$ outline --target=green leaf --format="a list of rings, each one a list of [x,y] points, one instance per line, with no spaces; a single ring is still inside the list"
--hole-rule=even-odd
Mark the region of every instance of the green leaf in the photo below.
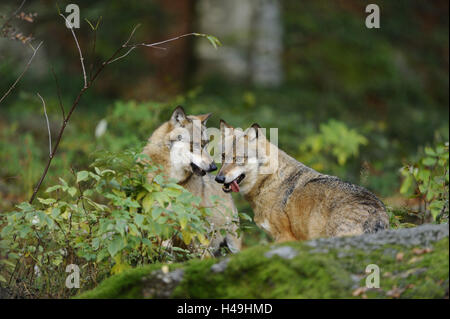
[[[426,155],[431,156],[437,156],[436,152],[430,147],[425,147],[425,149],[424,150]]]
[[[135,222],[137,226],[141,228],[143,225],[144,219],[145,221],[145,216],[144,216],[141,214],[136,214],[135,217]]]
[[[164,180],[162,176],[160,175],[156,175],[158,176],[155,176],[154,180],[157,184],[162,185],[164,184]]]
[[[68,187],[68,185],[66,181],[60,177],[59,178],[60,182],[61,182],[63,187]]]
[[[51,198],[45,199],[39,198],[39,197],[37,198],[39,202],[45,205],[49,205],[55,203],[56,201],[56,199]]]
[[[113,258],[124,246],[124,242],[121,236],[116,235],[113,239],[109,244],[108,247],[108,251]]]
[[[408,195],[412,193],[413,189],[412,189],[414,181],[414,177],[412,175],[408,175],[404,180],[401,186],[400,191],[401,194]]]
[[[433,166],[435,163],[436,165],[437,159],[435,158],[427,157],[422,160],[423,165],[428,166]]]
[[[194,33],[194,36],[204,37],[210,42],[212,46],[216,49],[220,46],[222,45],[218,38],[214,36],[206,34],[198,33]]]
[[[16,207],[25,212],[29,212],[34,210],[34,207],[30,204],[27,202],[23,202],[17,205],[16,206]]]
[[[54,191],[62,188],[62,186],[60,185],[56,185],[52,186],[48,188],[47,188],[45,192],[50,193],[48,192],[52,192]]]
[[[150,193],[148,193],[144,198],[142,202],[142,207],[144,208],[144,212],[146,213],[150,212],[151,208],[152,208],[153,202],[152,194]]]
[[[164,210],[162,207],[154,207],[152,210],[152,217],[155,221],[158,217],[160,217]]]
[[[87,180],[89,176],[89,172],[87,171],[80,171],[77,173],[77,177],[76,181],[77,183]]]
[[[61,212],[60,208],[53,208],[51,214],[52,217],[54,218],[58,218],[61,213]]]
[[[181,216],[180,223],[181,229],[184,230],[187,224],[187,219],[184,215],[182,218]]]
[[[192,233],[188,231],[184,230],[182,232],[182,236],[183,242],[187,245],[189,245],[192,239]]]
[[[98,238],[94,238],[92,241],[92,248],[93,250],[97,250],[99,248],[100,244],[100,239]]]
[[[71,187],[68,189],[68,192],[73,198],[77,192],[77,189],[75,187]]]

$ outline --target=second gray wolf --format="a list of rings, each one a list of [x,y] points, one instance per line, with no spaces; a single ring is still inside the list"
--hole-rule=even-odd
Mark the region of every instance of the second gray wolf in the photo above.
[[[148,155],[152,163],[162,166],[163,172],[194,195],[201,198],[200,206],[213,208],[213,214],[207,218],[211,228],[210,247],[211,253],[217,255],[221,247],[226,246],[234,253],[241,249],[241,240],[238,236],[238,213],[230,194],[225,194],[214,180],[214,176],[206,174],[217,169],[212,158],[205,148],[209,141],[205,125],[211,114],[195,115],[186,115],[183,107],[179,106],[173,111],[170,119],[155,130],[148,140],[147,144],[143,150],[144,154]],[[221,206],[214,207],[213,195],[221,199]],[[198,141],[193,136],[195,131],[199,132]],[[226,229],[226,235],[221,234],[220,229]],[[194,153],[195,148],[200,150]]]

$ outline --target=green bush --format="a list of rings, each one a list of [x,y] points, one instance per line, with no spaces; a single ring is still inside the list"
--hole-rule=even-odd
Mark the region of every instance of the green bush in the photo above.
[[[433,221],[439,223],[448,222],[449,212],[448,204],[449,200],[449,143],[447,142],[444,144],[439,144],[434,147],[425,147],[424,152],[416,162],[411,164],[406,165],[401,168],[401,173],[404,178],[400,190],[401,194],[411,197],[419,198],[423,204],[423,209],[420,213],[424,221]]]
[[[305,164],[313,166],[319,170],[323,170],[326,166],[335,162],[340,166],[345,165],[348,159],[352,157],[358,157],[360,146],[368,144],[368,140],[354,129],[350,129],[342,122],[331,119],[326,123],[320,124],[320,132],[306,137],[300,145],[300,153]]]
[[[60,183],[47,189],[48,198],[38,198],[38,204],[32,205],[26,202],[17,205],[17,210],[2,214],[1,235],[1,246],[0,281],[6,282],[14,274],[37,296],[64,296],[70,292],[64,288],[65,276],[65,267],[69,264],[77,264],[81,270],[81,283],[83,288],[92,287],[97,281],[110,273],[118,273],[130,267],[157,262],[173,262],[201,256],[208,253],[210,233],[206,217],[211,214],[213,209],[199,206],[201,199],[192,195],[183,188],[160,174],[160,168],[142,163],[142,155],[132,151],[118,153],[103,153],[92,165],[93,169],[73,172],[73,184],[61,178]],[[151,182],[147,181],[147,176],[150,172],[154,176]],[[215,207],[221,204],[217,199]]]

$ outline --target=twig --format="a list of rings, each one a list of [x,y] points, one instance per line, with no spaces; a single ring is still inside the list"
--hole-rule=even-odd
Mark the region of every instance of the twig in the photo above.
[[[10,93],[21,79],[27,71],[31,64],[31,63],[40,47],[42,45],[43,41],[41,41],[35,50],[31,45],[32,50],[33,48],[33,53],[28,62],[26,66],[22,72],[13,84],[0,99],[0,104]]]
[[[168,43],[185,37],[198,35],[196,34],[198,33],[187,33],[189,34],[184,34],[173,38],[158,42],[150,44],[144,43],[136,44],[130,46],[136,47],[139,46],[152,47],[156,47],[162,44]]]
[[[138,47],[136,46],[132,46],[126,53],[119,57],[109,62],[109,64],[114,62],[125,57],[132,51]],[[166,50],[166,48],[160,47],[158,47],[154,46],[153,48],[164,50]]]
[[[98,19],[95,27],[92,25],[88,19],[85,19],[91,27],[94,33],[93,46],[92,45],[91,59],[91,63],[89,69],[89,79],[91,79],[94,65],[96,48],[97,32],[97,30],[99,26],[102,19],[102,17],[101,15],[99,19]]]
[[[48,131],[49,145],[49,157],[53,156],[52,155],[52,142],[50,126],[49,121],[46,110],[46,105],[44,100],[40,94],[38,92],[37,94],[38,96],[41,100],[43,105],[45,118],[46,118],[47,127]]]
[[[198,35],[196,34],[198,33],[187,33],[189,34],[185,34],[173,38],[158,42],[149,44],[150,43],[142,43],[130,45],[128,45],[128,43],[123,47],[128,47],[130,48],[126,53],[111,61],[108,63],[112,63],[127,56],[132,51],[138,47],[142,46],[146,47],[150,47],[163,50],[167,49],[159,46],[162,44],[168,43],[185,37]],[[136,30],[133,30],[133,34],[134,32]],[[135,29],[137,29],[138,25]],[[129,42],[130,38],[129,40],[127,42]]]
[[[23,0],[19,7],[14,11],[11,15],[2,25],[0,29],[1,30],[3,30],[7,24],[11,21],[14,16],[16,16],[23,6],[25,4],[26,0]]]
[[[64,15],[60,13],[59,15],[65,20],[66,24],[69,28],[70,29],[75,41],[80,57],[80,61],[81,63],[84,81],[84,88],[87,88],[87,79],[85,67],[84,63],[84,59],[82,53],[78,40],[75,33],[73,29],[73,25],[68,21]]]
[[[58,80],[53,68],[52,66],[51,69],[51,70],[54,77],[57,89],[58,98],[60,106],[60,108],[62,112],[63,122],[65,119],[65,113],[63,103],[62,104],[61,92]]]

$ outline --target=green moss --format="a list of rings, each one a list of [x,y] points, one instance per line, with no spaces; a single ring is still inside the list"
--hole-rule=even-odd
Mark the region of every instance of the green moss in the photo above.
[[[127,270],[117,275],[112,276],[99,284],[95,289],[80,294],[74,297],[76,298],[96,299],[109,298],[141,298],[142,278],[147,275],[156,270],[161,269],[160,263],[146,266],[133,269]],[[177,268],[171,265],[170,270]]]
[[[248,249],[230,257],[228,264],[223,272],[212,272],[211,265],[218,263],[217,259],[193,260],[183,264],[171,265],[171,270],[180,267],[184,269],[183,279],[173,292],[171,297],[178,298],[359,298],[363,297],[374,298],[398,297],[405,298],[443,298],[448,290],[449,256],[449,242],[447,237],[434,244],[431,251],[426,251],[394,245],[386,245],[372,251],[357,249],[344,250],[326,249],[318,251],[302,243],[286,243],[299,254],[292,259],[285,259],[278,256],[266,257],[264,253],[278,246],[261,246]],[[162,265],[153,265],[146,267],[134,269],[112,277],[106,280],[94,290],[80,295],[79,298],[142,298],[142,282],[141,278],[155,270],[160,269]],[[367,290],[354,296],[353,292],[359,287],[365,287],[366,274],[365,270],[368,264],[377,264],[380,268],[380,288]]]

